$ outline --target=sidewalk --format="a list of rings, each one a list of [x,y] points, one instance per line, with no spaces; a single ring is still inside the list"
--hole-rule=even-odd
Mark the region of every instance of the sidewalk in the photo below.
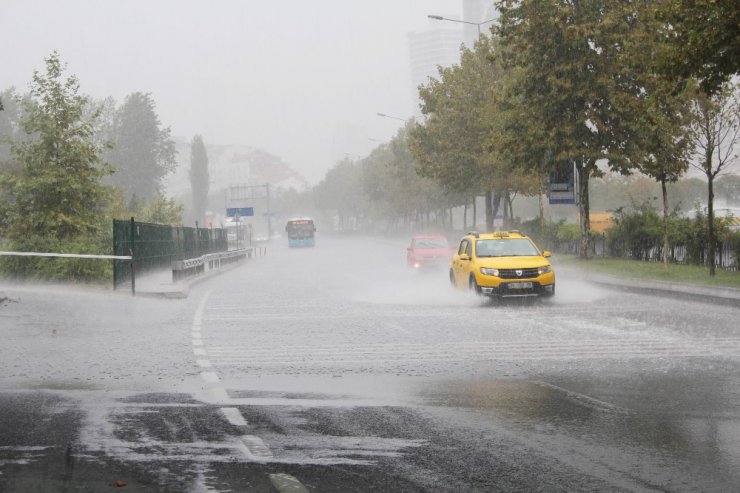
[[[198,283],[242,265],[244,264],[240,262],[238,263],[230,264],[211,270],[199,275],[194,276],[175,282],[173,279],[172,270],[170,269],[146,272],[136,276],[135,291],[135,296],[143,297],[166,298],[172,299],[187,298],[189,294],[190,287]],[[130,284],[122,286],[117,290],[122,292],[127,289],[130,293]]]
[[[619,277],[579,270],[584,280],[598,284],[625,290],[656,294],[671,295],[691,299],[700,299],[740,307],[740,289],[728,287],[721,287],[686,284],[680,284],[663,281],[649,280]]]

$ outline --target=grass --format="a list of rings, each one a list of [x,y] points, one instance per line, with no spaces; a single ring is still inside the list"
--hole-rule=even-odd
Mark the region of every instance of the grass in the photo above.
[[[666,269],[662,263],[597,257],[583,261],[572,255],[554,255],[553,259],[555,266],[559,265],[587,270],[593,272],[620,277],[672,282],[687,284],[740,288],[740,272],[730,272],[717,267],[715,278],[710,277],[708,268],[701,266],[671,264]]]

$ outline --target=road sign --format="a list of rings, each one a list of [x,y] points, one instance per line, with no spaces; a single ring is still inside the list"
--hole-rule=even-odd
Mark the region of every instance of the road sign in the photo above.
[[[569,160],[555,164],[548,178],[548,196],[550,204],[576,204],[575,179],[574,166]]]
[[[244,207],[242,208],[227,208],[226,213],[226,217],[233,217],[237,216],[243,217],[250,216],[254,216],[254,212],[253,207]]]

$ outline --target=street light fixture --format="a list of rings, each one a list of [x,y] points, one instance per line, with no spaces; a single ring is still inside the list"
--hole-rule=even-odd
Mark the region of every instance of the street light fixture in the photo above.
[[[476,22],[467,21],[455,19],[447,18],[442,16],[436,15],[428,15],[427,17],[434,20],[442,20],[467,24],[477,26],[478,32],[478,38],[481,34],[481,25],[495,21],[497,19],[491,19],[476,23]]]
[[[382,113],[378,112],[377,115],[381,117],[389,118],[398,120],[406,122],[408,120],[400,117],[389,115]]]

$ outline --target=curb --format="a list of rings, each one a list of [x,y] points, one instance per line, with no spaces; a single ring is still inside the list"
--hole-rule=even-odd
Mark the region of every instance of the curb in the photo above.
[[[165,290],[155,290],[137,289],[134,297],[166,299],[184,299],[188,297],[191,286],[192,286],[244,265],[240,263],[228,265],[208,272],[170,285],[173,289]]]
[[[583,271],[584,279],[595,284],[605,285],[623,290],[638,291],[650,294],[656,294],[671,295],[679,298],[717,302],[740,307],[740,289],[728,287],[722,287],[679,284],[663,281],[658,281],[630,278],[623,278],[601,274],[595,274]]]

